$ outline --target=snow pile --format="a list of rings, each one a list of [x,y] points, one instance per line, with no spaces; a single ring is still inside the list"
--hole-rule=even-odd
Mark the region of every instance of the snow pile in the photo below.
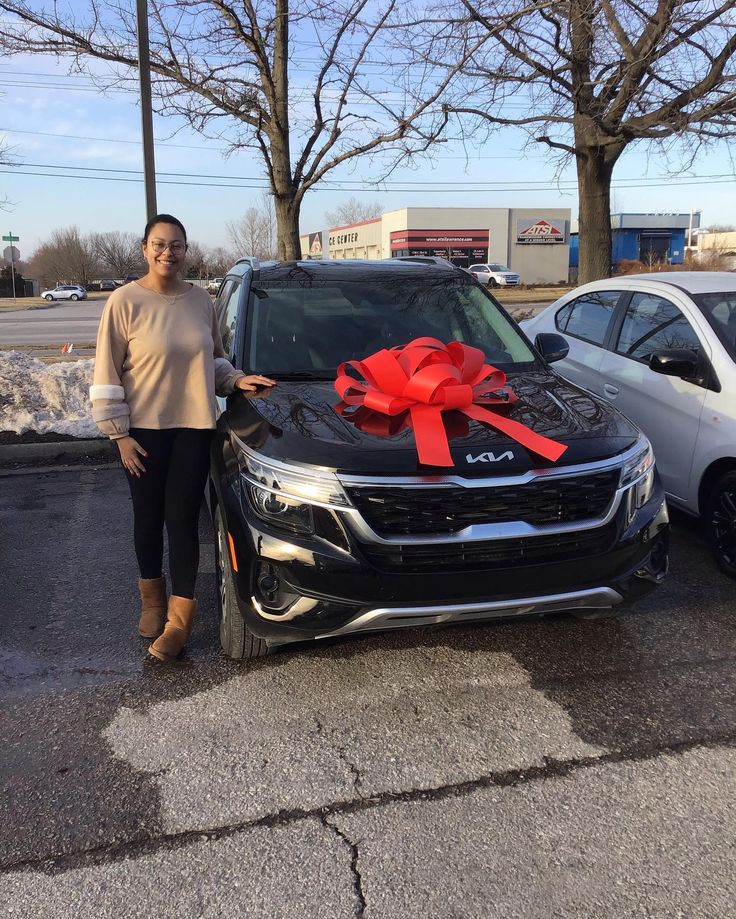
[[[83,438],[98,438],[103,436],[92,420],[89,387],[92,382],[94,359],[88,359],[47,365],[25,353],[16,351],[0,351],[0,430],[22,434],[29,431],[41,433],[58,433]]]

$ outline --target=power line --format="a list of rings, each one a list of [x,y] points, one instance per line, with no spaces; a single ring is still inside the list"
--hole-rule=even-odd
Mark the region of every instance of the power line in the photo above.
[[[345,185],[335,185],[335,180],[323,180],[319,187],[324,191],[357,192],[369,190],[373,193],[430,194],[511,193],[550,191],[550,182],[521,183],[523,187],[509,187],[510,183],[497,183],[496,187],[480,187],[475,183],[468,183],[467,187],[459,188],[438,188],[429,183],[423,188],[394,186],[390,187],[380,187],[368,182],[349,187]],[[637,189],[663,187],[685,187],[707,185],[732,184],[736,179],[729,178],[699,178],[691,180],[672,180],[664,182],[651,182],[647,180],[614,180],[613,187],[617,189]],[[17,169],[0,169],[0,174],[17,175],[27,175],[40,177],[106,181],[143,184],[143,179],[118,176],[72,175],[61,173],[34,172]],[[161,179],[158,184],[192,187],[201,187],[229,189],[234,188],[268,190],[268,186],[264,184],[253,185],[240,182],[197,182]],[[569,188],[561,189],[570,192],[575,190],[576,182]],[[645,184],[622,184],[631,181]]]
[[[464,187],[469,184],[481,188],[488,186],[527,186],[531,180],[524,180],[494,180],[490,181],[472,180],[465,181],[427,180],[420,181],[398,180],[394,183],[382,181],[381,185],[422,186],[431,186],[444,185]],[[71,171],[141,175],[140,169],[129,169],[58,164],[22,163],[25,167]],[[157,175],[187,178],[214,179],[234,181],[263,181],[263,176],[247,176],[157,171]],[[673,177],[660,184],[686,183],[692,180],[719,180],[736,181],[736,175],[726,173]],[[375,180],[328,179],[327,182],[332,184],[361,186],[367,185],[372,187],[376,184]],[[645,177],[629,177],[612,180],[616,183],[625,182],[643,183],[643,187],[657,184],[655,180]],[[553,183],[557,185],[577,186],[577,179],[566,179]],[[539,179],[530,182],[538,184],[544,182],[546,186],[549,180]]]
[[[0,127],[0,132],[11,134],[18,134],[76,140],[84,140],[117,144],[140,146],[140,140],[130,140],[118,138],[107,138],[91,136],[22,130]],[[518,160],[520,155],[461,156],[438,156],[434,159],[445,160],[459,160],[471,162],[490,160]],[[172,143],[165,141],[161,141],[157,139],[155,143],[159,146],[186,149],[224,151],[229,147],[209,147],[201,145]],[[526,156],[542,156],[547,157],[546,151],[539,151],[539,153],[531,153]]]

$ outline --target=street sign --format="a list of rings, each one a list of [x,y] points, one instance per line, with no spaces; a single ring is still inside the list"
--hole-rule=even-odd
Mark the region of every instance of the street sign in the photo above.
[[[16,300],[15,271],[15,259],[20,257],[19,251],[11,244],[19,241],[19,237],[12,234],[12,231],[9,231],[8,235],[2,236],[2,240],[10,243],[11,245],[6,248],[6,253],[8,253],[5,257],[11,261],[11,271],[12,281],[13,299]]]
[[[19,261],[21,256],[20,250],[14,246],[7,246],[3,251],[3,258],[10,261]]]

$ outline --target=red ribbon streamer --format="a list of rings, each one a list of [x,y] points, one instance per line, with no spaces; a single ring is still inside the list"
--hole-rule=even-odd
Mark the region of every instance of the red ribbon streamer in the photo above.
[[[422,337],[403,346],[381,350],[360,361],[348,361],[340,364],[335,386],[343,402],[335,408],[341,415],[349,406],[359,406],[351,417],[361,430],[384,436],[397,433],[409,426],[414,430],[419,461],[423,464],[438,466],[453,466],[442,412],[453,410],[494,427],[535,453],[551,461],[557,461],[568,447],[482,406],[509,406],[518,400],[516,396],[506,385],[506,374],[486,363],[483,351],[456,341],[445,344],[434,338]],[[364,382],[347,373],[348,366],[358,373]],[[456,432],[451,424],[450,436],[457,436]]]

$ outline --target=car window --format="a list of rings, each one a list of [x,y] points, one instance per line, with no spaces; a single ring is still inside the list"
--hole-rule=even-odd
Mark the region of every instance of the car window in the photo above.
[[[736,288],[735,290],[697,294],[690,294],[691,299],[695,302],[718,337],[727,350],[732,359],[736,360]]]
[[[370,280],[336,280],[326,283],[315,280],[312,287],[298,276],[286,279],[261,280],[248,319],[247,365],[266,372],[317,371],[332,375],[342,361],[363,358],[381,349],[405,344],[416,337],[429,336],[445,342],[455,340],[480,348],[489,362],[502,368],[534,365],[535,357],[528,345],[493,299],[465,275],[450,278],[429,273],[424,277],[406,276],[397,281],[397,272],[387,272]]]
[[[218,324],[222,322],[224,312],[230,296],[235,285],[239,283],[237,278],[229,278],[224,285],[221,286],[215,301],[215,308],[218,319]]]
[[[654,351],[666,349],[690,349],[698,353],[700,349],[700,342],[695,332],[686,318],[672,302],[662,297],[639,292],[634,295],[627,307],[616,348],[617,352],[641,361],[648,361],[649,357]]]
[[[595,344],[602,345],[605,339],[610,320],[617,303],[621,295],[621,291],[595,291],[583,295],[567,303],[555,316],[555,323],[558,330],[578,337]]]
[[[227,292],[227,299],[221,298],[223,305],[220,324],[220,330],[223,343],[223,347],[226,355],[232,356],[234,348],[234,339],[238,308],[240,291],[240,281],[234,280],[232,287]]]

